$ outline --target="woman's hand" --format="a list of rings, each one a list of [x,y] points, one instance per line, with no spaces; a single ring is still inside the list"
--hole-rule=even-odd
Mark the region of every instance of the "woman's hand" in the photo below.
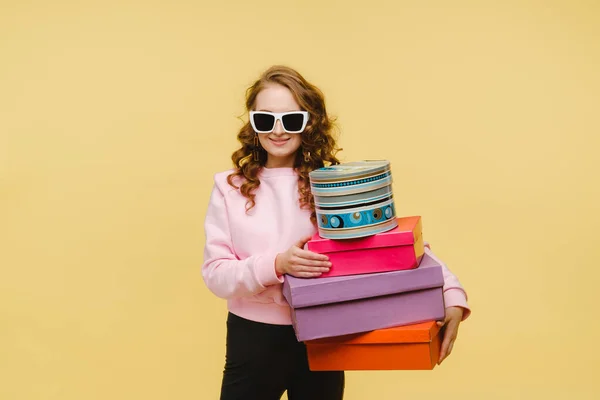
[[[461,307],[449,307],[445,309],[445,317],[444,321],[438,321],[437,324],[441,327],[445,326],[445,330],[440,352],[438,364],[439,366],[445,358],[450,355],[457,336],[459,325],[462,320],[464,309]]]
[[[331,265],[327,256],[302,249],[310,237],[306,237],[298,242],[284,253],[279,253],[275,260],[275,268],[278,276],[288,274],[297,277],[307,278],[319,276],[324,272],[328,272]]]

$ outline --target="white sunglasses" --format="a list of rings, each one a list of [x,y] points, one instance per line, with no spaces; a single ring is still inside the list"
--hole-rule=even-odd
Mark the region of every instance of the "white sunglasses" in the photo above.
[[[308,111],[294,111],[278,113],[262,111],[250,111],[250,120],[252,127],[256,133],[270,133],[274,131],[277,120],[280,120],[284,131],[287,133],[301,133],[305,128],[307,124],[309,115]]]

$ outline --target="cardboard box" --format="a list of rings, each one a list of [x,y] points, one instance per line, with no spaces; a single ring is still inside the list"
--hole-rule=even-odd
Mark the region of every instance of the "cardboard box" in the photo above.
[[[418,266],[424,253],[424,245],[422,231],[422,220],[420,216],[397,218],[397,227],[391,230],[364,238],[345,240],[337,240],[322,238],[318,233],[306,244],[305,249],[318,253],[327,255],[332,264],[329,272],[322,274],[319,278],[411,269]]]
[[[298,341],[303,341],[363,332],[395,326],[407,325],[432,320],[443,319],[445,314],[443,294],[444,279],[441,266],[432,258],[425,253],[419,267],[415,269],[389,272],[315,279],[297,278],[288,275],[284,277],[283,294],[290,305],[293,324]]]
[[[442,339],[440,330],[434,320],[428,322],[400,327],[394,327],[361,334],[349,335],[306,342],[309,366],[312,371],[340,370],[430,370],[434,368],[439,359],[440,348]]]

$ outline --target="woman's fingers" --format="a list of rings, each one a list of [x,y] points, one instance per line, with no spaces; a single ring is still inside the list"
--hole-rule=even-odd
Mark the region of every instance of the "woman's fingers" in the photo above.
[[[452,352],[453,346],[455,342],[455,339],[453,339],[450,343],[448,348],[446,357],[448,357]]]
[[[304,265],[297,265],[294,269],[298,272],[327,272],[329,271],[329,267],[314,266]]]
[[[331,263],[328,261],[321,261],[310,259],[308,259],[296,256],[293,256],[290,260],[291,263],[298,266],[316,267],[320,267],[327,268],[331,267]]]
[[[438,364],[441,364],[442,361],[450,355],[454,342],[456,339],[458,332],[459,321],[456,319],[450,319],[447,324],[443,340],[440,351],[440,355]]]
[[[449,338],[448,340],[446,336],[443,341],[441,346],[438,364],[441,364],[446,357],[447,350],[449,343]]]
[[[439,363],[437,364],[441,364],[450,354],[452,350],[455,339],[456,338],[448,338],[448,340],[444,340],[441,351]]]
[[[327,261],[330,259],[325,255],[321,254],[309,251],[310,250],[297,249],[296,250],[294,255],[301,258],[309,260],[323,261]]]
[[[319,272],[309,272],[301,271],[303,272],[299,272],[295,275],[296,277],[309,278],[320,276],[323,273]]]
[[[315,266],[302,264],[295,264],[293,267],[293,275],[299,277],[309,277],[318,276],[324,273],[329,271],[328,267]],[[305,259],[304,262],[308,262]]]
[[[328,257],[324,255],[301,249],[296,248],[289,260],[290,263],[294,272],[292,275],[299,277],[312,277],[319,276],[323,273],[330,271],[331,264]]]

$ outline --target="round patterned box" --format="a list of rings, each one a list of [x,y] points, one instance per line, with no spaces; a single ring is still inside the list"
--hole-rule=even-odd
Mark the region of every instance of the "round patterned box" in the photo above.
[[[397,226],[397,222],[392,191],[392,177],[389,161],[361,161],[346,163],[318,169],[309,174],[311,189],[315,202],[319,235],[324,238],[333,239],[350,239],[364,237],[391,230]]]

